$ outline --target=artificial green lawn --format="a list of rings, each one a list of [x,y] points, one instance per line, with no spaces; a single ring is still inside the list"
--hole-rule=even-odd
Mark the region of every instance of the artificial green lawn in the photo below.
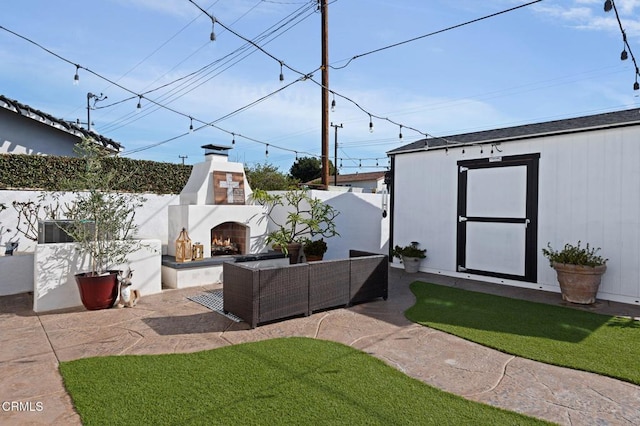
[[[410,320],[507,353],[546,363],[583,370],[621,379],[636,384],[640,384],[640,322],[627,318],[608,316],[566,307],[548,305],[421,282],[413,282],[410,287],[417,299],[416,304],[405,312],[406,317]]]
[[[85,425],[102,424],[153,425],[176,424],[273,425],[288,424],[385,425],[502,424],[517,425],[546,423],[535,419],[466,400],[460,397],[435,389],[405,375],[365,353],[337,343],[305,338],[284,338],[231,346],[213,350],[187,354],[99,357],[60,363],[60,369],[66,386]]]

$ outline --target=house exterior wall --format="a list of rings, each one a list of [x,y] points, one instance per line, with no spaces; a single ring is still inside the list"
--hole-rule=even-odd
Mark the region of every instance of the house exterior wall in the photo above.
[[[601,247],[601,254],[608,259],[608,269],[603,277],[598,298],[628,303],[640,304],[640,154],[640,127],[636,126],[561,135],[556,135],[504,143],[497,147],[503,152],[493,151],[501,156],[508,156],[539,153],[538,241],[537,256],[537,282],[531,283],[456,272],[457,198],[458,169],[456,161],[490,157],[490,144],[479,146],[466,146],[464,155],[461,147],[449,149],[448,153],[442,149],[395,155],[394,163],[393,245],[405,245],[412,241],[419,241],[422,248],[428,248],[427,259],[420,264],[423,271],[551,291],[560,292],[555,273],[540,250],[550,242],[554,248],[561,248],[566,243],[587,242],[593,247]]]
[[[74,156],[76,155],[73,150],[74,145],[79,142],[79,138],[65,132],[56,129],[48,125],[5,109],[0,107],[0,153],[18,154],[41,155]]]

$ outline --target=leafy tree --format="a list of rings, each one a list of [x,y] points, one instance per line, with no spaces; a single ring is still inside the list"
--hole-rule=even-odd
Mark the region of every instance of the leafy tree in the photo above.
[[[294,178],[304,183],[320,178],[322,174],[322,168],[321,159],[314,157],[301,157],[290,167],[290,175]],[[335,169],[332,162],[329,160],[329,174],[333,177]]]
[[[245,166],[245,172],[250,186],[252,190],[262,190],[266,191],[281,190],[286,190],[296,185],[297,181],[291,178],[285,174],[279,171],[277,167],[268,163],[265,163],[252,166]]]

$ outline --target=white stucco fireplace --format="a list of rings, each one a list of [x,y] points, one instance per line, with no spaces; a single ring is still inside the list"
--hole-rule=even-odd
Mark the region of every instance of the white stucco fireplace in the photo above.
[[[228,161],[228,151],[231,147],[212,145],[205,145],[205,161],[194,165],[189,180],[180,195],[180,205],[169,206],[168,234],[170,239],[167,252],[171,256],[175,256],[175,245],[170,243],[177,238],[182,228],[186,229],[193,243],[198,243],[203,245],[205,259],[211,257],[238,254],[260,253],[266,251],[264,237],[267,231],[267,220],[264,206],[247,204],[251,191],[245,175],[243,164]]]

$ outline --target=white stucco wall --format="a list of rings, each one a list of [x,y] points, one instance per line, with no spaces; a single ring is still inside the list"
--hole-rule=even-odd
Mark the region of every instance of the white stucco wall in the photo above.
[[[146,199],[144,206],[136,211],[135,221],[139,228],[137,238],[144,239],[158,239],[162,241],[162,253],[166,254],[167,241],[171,239],[175,240],[176,236],[168,236],[168,219],[167,214],[168,206],[178,204],[179,195],[167,195],[143,194]],[[25,202],[30,201],[38,202],[42,191],[18,191],[0,190],[0,202],[6,205],[7,209],[0,212],[0,227],[11,230],[11,232],[0,232],[0,247],[9,241],[19,241],[18,252],[34,252],[37,243],[28,239],[17,231],[18,214],[12,205],[13,201]],[[61,203],[70,202],[75,198],[72,193],[62,195]],[[51,205],[55,203],[49,192],[43,194],[47,195],[42,205]]]
[[[325,201],[341,212],[336,221],[339,236],[327,239],[328,247],[326,259],[347,258],[349,249],[358,249],[384,254],[388,253],[389,225],[389,216],[382,218],[383,194],[350,193],[329,191],[312,191],[312,195]],[[179,195],[163,195],[147,194],[145,206],[136,212],[136,221],[139,226],[138,238],[159,240],[159,252],[166,255],[169,247],[173,247],[178,236],[178,226],[183,224],[174,221],[173,229],[169,224],[169,206],[181,216],[184,209],[195,209],[202,221],[194,220],[193,226],[200,226],[208,215],[215,215],[225,210],[225,221],[234,219],[233,208],[238,206],[178,206]],[[34,291],[33,271],[34,263],[14,256],[14,260],[0,258],[0,296]],[[10,239],[17,239],[19,243],[18,251],[20,255],[24,253],[34,254],[38,244],[25,238],[16,232],[17,213],[11,205],[12,200],[25,201],[32,200],[36,201],[41,192],[35,191],[0,191],[0,201],[9,207],[0,213],[0,226],[6,226],[13,231],[1,235],[0,246]],[[260,220],[259,214],[264,210],[257,206],[244,206],[254,209],[257,235],[251,237],[251,252],[265,251],[264,237],[268,231],[266,220]],[[51,307],[47,302],[39,302],[41,306]],[[19,281],[14,278],[14,274],[19,274]],[[139,278],[137,271],[134,278]],[[71,200],[71,196],[64,198]]]
[[[592,247],[601,247],[604,257],[609,258],[607,271],[603,277],[598,298],[636,304],[640,303],[640,217],[637,212],[640,208],[640,130],[637,126],[564,135],[558,135],[501,144],[495,154],[505,156],[540,153],[539,176],[537,283],[527,283],[456,272],[457,178],[457,160],[491,157],[489,145],[484,145],[482,155],[480,146],[466,146],[464,155],[461,148],[425,151],[395,156],[394,197],[394,244],[404,245],[412,241],[419,241],[422,247],[428,249],[427,258],[420,266],[423,271],[559,292],[555,273],[540,250],[549,242],[556,248],[581,240],[583,245],[589,242]]]
[[[382,214],[383,194],[378,194],[310,190],[311,197],[320,199],[340,212],[335,221],[337,230],[340,235],[325,239],[328,249],[325,255],[324,259],[336,259],[348,257],[349,249],[357,249],[384,254],[388,254],[389,226],[389,216],[383,219]],[[282,223],[286,220],[287,208],[276,208],[273,215],[278,223]],[[277,229],[271,222],[267,231]],[[321,237],[313,237],[317,239]]]

